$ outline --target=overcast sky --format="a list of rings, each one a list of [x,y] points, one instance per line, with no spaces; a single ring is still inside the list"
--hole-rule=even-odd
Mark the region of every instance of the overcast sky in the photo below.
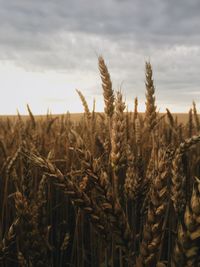
[[[102,91],[98,68],[98,55],[103,55],[109,69],[115,90],[122,89],[130,110],[133,109],[134,97],[138,96],[140,111],[145,109],[145,93],[144,76],[145,61],[150,59],[153,68],[158,110],[164,111],[166,107],[175,112],[186,112],[190,108],[192,101],[196,99],[197,107],[200,108],[200,0],[103,0],[99,1],[87,0],[0,0],[0,114],[15,114],[17,107],[20,113],[25,113],[27,102],[31,106],[33,113],[38,114],[45,113],[49,107],[53,113],[74,112],[79,112],[83,110],[76,92],[76,88],[83,92],[91,108],[94,97],[98,111],[103,110]]]

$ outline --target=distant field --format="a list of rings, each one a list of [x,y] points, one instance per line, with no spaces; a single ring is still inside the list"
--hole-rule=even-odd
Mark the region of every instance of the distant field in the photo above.
[[[188,118],[188,114],[186,113],[173,113],[174,119],[177,115],[178,119],[178,121],[183,124],[187,122]],[[83,115],[83,113],[70,113],[70,118],[71,116],[72,121],[77,122],[80,120]],[[18,117],[15,115],[7,115],[9,116],[4,115],[0,115],[0,118],[7,118],[7,117],[12,119],[16,119]],[[46,116],[47,115],[35,115],[35,118],[42,118]],[[23,115],[25,116],[20,116],[25,119],[29,117],[28,115]],[[61,116],[61,114],[56,114],[53,116]],[[164,115],[164,113],[160,113],[160,115]],[[143,115],[145,113],[139,113]],[[200,119],[200,114],[199,117]]]

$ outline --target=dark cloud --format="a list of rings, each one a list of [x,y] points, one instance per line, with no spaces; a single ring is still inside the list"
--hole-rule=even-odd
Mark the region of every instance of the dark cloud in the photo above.
[[[180,101],[186,101],[195,95],[184,92],[195,92],[199,90],[200,78],[199,72],[200,66],[200,18],[199,14],[200,6],[200,0],[177,0],[173,1],[155,0],[103,0],[99,1],[85,0],[47,0],[36,0],[32,1],[22,0],[0,0],[0,60],[8,60],[23,68],[39,71],[52,70],[71,72],[78,71],[84,73],[98,73],[97,64],[97,54],[103,54],[107,61],[116,88],[121,86],[125,87],[127,97],[135,95],[142,95],[144,86],[144,61],[150,59],[153,63],[156,86],[159,90],[158,96],[162,99],[166,95],[166,91],[178,93]],[[168,102],[173,98],[173,94],[167,94]],[[199,101],[199,95],[195,94],[197,101]],[[99,91],[96,89],[97,96]]]

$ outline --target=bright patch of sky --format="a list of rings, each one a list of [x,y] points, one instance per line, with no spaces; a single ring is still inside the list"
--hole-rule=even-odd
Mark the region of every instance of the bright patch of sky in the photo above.
[[[26,106],[28,102],[34,114],[45,114],[49,108],[53,113],[76,112],[82,112],[83,108],[75,89],[81,90],[92,109],[94,97],[96,101],[96,111],[103,111],[103,103],[101,83],[97,64],[99,55],[103,55],[108,66],[115,91],[121,89],[124,94],[129,110],[133,110],[134,97],[139,97],[139,111],[145,111],[145,61],[150,59],[153,67],[154,80],[156,89],[156,100],[158,109],[163,112],[167,107],[173,112],[187,112],[193,100],[197,102],[197,108],[200,108],[200,18],[199,14],[200,4],[199,0],[183,1],[146,0],[142,1],[136,0],[103,0],[97,2],[91,0],[63,1],[45,0],[41,1],[13,0],[1,1],[0,17],[0,114],[16,114],[17,108],[21,114],[27,114]]]

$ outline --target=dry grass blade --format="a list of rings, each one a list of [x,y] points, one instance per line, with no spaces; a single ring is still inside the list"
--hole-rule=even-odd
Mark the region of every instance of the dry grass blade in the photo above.
[[[185,208],[186,203],[186,199],[185,176],[183,169],[183,167],[182,156],[193,146],[197,145],[200,141],[200,135],[198,136],[194,136],[190,139],[186,139],[185,142],[181,143],[177,150],[176,151],[173,161],[173,165],[172,172],[173,173],[172,178],[172,199],[175,211],[176,211],[178,215],[182,214]]]
[[[157,117],[156,113],[155,98],[154,93],[155,95],[155,90],[153,81],[152,77],[153,73],[152,72],[152,67],[150,63],[151,62],[146,62],[146,109],[145,116],[146,126],[150,131],[153,130],[153,129],[156,124],[156,117]]]
[[[107,116],[111,118],[113,114],[114,110],[114,93],[112,89],[112,83],[110,78],[110,74],[109,73],[106,65],[102,56],[100,56],[98,60],[99,62],[99,68],[101,76],[102,81],[103,93],[105,105],[105,107],[104,109]]]
[[[86,115],[88,122],[89,122],[91,118],[91,114],[86,100],[84,96],[81,92],[80,90],[76,90],[80,98],[84,108],[84,111]]]
[[[36,125],[35,119],[33,114],[28,104],[27,103],[27,108],[31,121],[32,128],[35,129]]]

